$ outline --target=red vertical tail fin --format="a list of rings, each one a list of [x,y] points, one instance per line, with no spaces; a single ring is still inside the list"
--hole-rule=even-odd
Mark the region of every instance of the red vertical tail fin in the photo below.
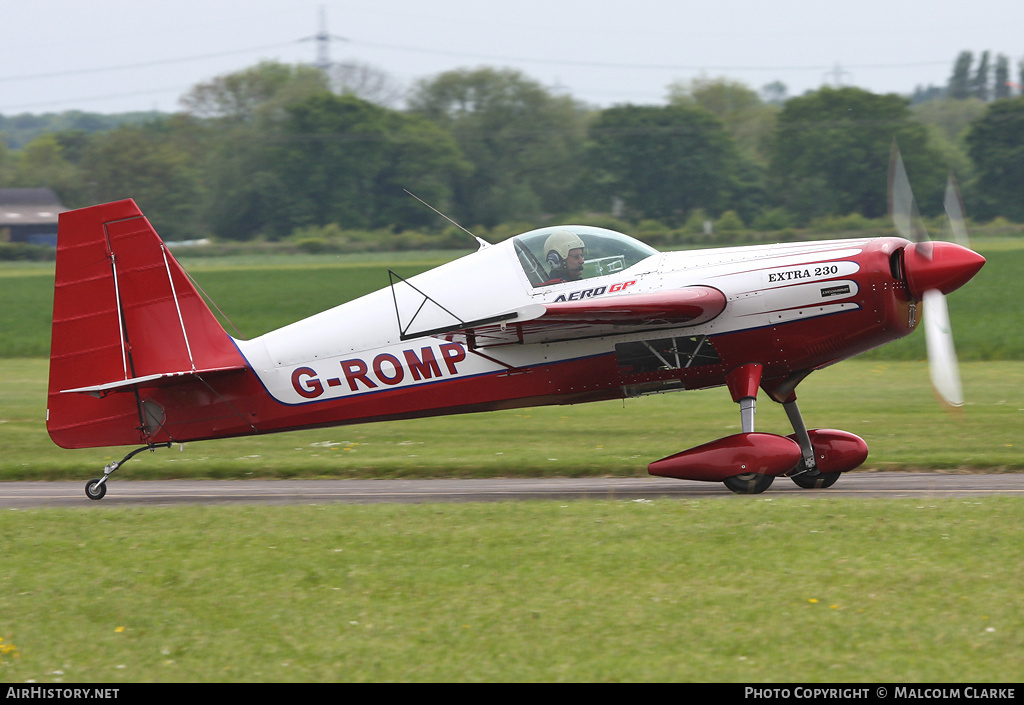
[[[163,409],[148,408],[140,388],[165,385],[201,374],[246,368],[244,359],[134,201],[126,200],[62,213],[59,220],[49,380],[47,426],[52,439],[63,447],[85,447],[155,442],[161,432]]]

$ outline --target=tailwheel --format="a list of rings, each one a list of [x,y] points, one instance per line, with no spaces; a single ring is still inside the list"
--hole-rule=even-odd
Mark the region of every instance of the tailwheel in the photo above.
[[[108,464],[104,468],[102,477],[89,480],[85,486],[85,493],[88,498],[92,500],[100,500],[105,496],[107,489],[107,481],[110,475],[125,463],[139,453],[146,450],[152,451],[159,447],[171,448],[172,442],[162,442],[164,443],[151,444],[138,448],[132,451],[119,461]]]
[[[96,478],[88,481],[85,486],[85,493],[88,498],[94,500],[100,500],[106,495],[106,484],[102,479]]]
[[[758,494],[763,492],[771,486],[774,480],[774,476],[760,473],[745,473],[724,478],[723,482],[727,488],[735,493],[742,494]]]
[[[796,475],[790,477],[796,485],[804,489],[822,489],[830,487],[838,480],[841,474],[840,472],[826,473],[821,473],[816,471],[813,473],[807,472]]]

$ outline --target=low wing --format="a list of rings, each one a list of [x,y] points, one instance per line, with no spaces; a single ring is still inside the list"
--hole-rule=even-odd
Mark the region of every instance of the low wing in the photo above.
[[[716,317],[725,309],[726,296],[714,287],[692,286],[680,289],[650,293],[626,294],[574,301],[532,305],[511,313],[500,323],[484,322],[467,324],[443,331],[443,338],[464,337],[468,345],[475,348],[514,344],[548,342],[596,337],[623,333],[698,325]]]

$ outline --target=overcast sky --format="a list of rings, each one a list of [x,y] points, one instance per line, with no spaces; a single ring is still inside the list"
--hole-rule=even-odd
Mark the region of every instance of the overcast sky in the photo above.
[[[481,66],[514,67],[552,89],[558,89],[595,106],[662,103],[671,82],[724,76],[757,89],[780,80],[793,96],[836,81],[876,92],[911,93],[917,85],[945,85],[959,51],[1003,53],[1010,58],[1012,79],[1019,80],[1018,64],[1024,56],[1024,0],[852,0],[840,3],[827,0],[619,0],[361,0],[0,0],[0,115],[76,110],[107,113],[141,110],[179,111],[179,98],[198,83],[269,60],[313,63],[317,43],[301,39],[317,34],[323,7],[329,32],[340,38],[330,43],[331,60],[364,62],[386,73],[403,86],[450,69]]]

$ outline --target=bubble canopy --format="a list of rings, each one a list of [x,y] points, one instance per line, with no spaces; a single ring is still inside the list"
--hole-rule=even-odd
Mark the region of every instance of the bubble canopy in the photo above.
[[[521,234],[512,239],[520,262],[531,284],[535,287],[547,286],[569,281],[598,277],[622,271],[651,256],[658,254],[657,250],[627,235],[611,230],[590,226],[569,225],[548,227]],[[574,270],[572,262],[567,266],[565,260],[571,256],[578,256],[581,243],[583,260],[582,271]]]

